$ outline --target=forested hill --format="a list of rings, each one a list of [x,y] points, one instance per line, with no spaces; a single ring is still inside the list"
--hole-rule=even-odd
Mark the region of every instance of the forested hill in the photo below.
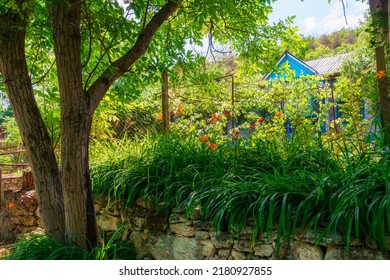
[[[350,29],[344,28],[338,31],[333,32],[329,34],[324,34],[316,37],[314,36],[305,37],[304,39],[306,43],[305,45],[307,46],[303,52],[304,54],[304,59],[307,60],[315,59],[324,56],[330,56],[342,53],[351,51],[360,44],[367,41],[368,36],[366,30],[367,26],[363,25],[354,29]]]

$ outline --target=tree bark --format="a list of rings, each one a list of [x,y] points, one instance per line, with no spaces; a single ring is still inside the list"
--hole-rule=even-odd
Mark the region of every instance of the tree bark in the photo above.
[[[97,228],[92,199],[92,187],[90,182],[88,149],[89,145],[89,137],[92,120],[92,115],[90,111],[89,96],[83,89],[82,70],[80,54],[81,44],[80,26],[81,4],[79,0],[72,0],[65,2],[59,2],[52,7],[51,13],[57,70],[58,82],[60,91],[61,107],[61,165],[65,218],[65,238],[68,243],[72,243],[84,248],[97,245]]]
[[[20,133],[26,149],[26,153],[32,170],[38,195],[38,201],[43,223],[47,234],[61,242],[64,242],[64,219],[62,205],[62,197],[60,177],[56,159],[50,138],[41,116],[36,102],[34,97],[32,85],[27,66],[25,54],[25,34],[26,22],[22,19],[20,14],[10,12],[0,16],[0,68],[8,97],[18,125]],[[28,15],[23,15],[26,20]]]
[[[13,14],[11,10],[4,15],[0,13],[0,70],[3,76],[8,96],[26,148],[26,152],[29,157],[37,188],[42,217],[47,233],[59,241],[74,244],[84,248],[95,246],[98,241],[98,233],[93,205],[91,181],[90,180],[88,147],[93,113],[109,88],[115,80],[125,73],[145,52],[158,29],[180,6],[183,0],[169,0],[152,18],[146,26],[131,49],[123,56],[112,63],[92,85],[86,93],[83,89],[82,70],[80,55],[81,37],[80,30],[81,0],[69,0],[67,1],[50,1],[50,15],[53,29],[54,47],[61,104],[61,177],[49,136],[34,98],[32,85],[28,72],[24,48],[25,38],[25,31],[28,20],[27,16],[22,17],[19,13]],[[15,0],[21,9],[22,0]]]
[[[170,117],[169,112],[169,102],[168,83],[168,74],[166,70],[165,69],[162,73],[162,121],[163,133],[167,133],[169,130],[169,121]]]
[[[386,57],[385,46],[388,47],[387,39],[389,27],[388,1],[380,0],[369,0],[370,11],[372,15],[373,21],[377,22],[375,29],[378,35],[377,36],[378,44],[375,49],[376,67],[378,75],[379,108],[380,114],[381,125],[383,130],[384,142],[385,145],[390,145],[390,105],[389,92],[388,77],[386,74]]]

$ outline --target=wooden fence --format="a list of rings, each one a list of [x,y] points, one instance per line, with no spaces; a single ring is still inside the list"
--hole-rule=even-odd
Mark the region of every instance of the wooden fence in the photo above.
[[[4,199],[4,192],[9,189],[14,190],[31,187],[35,184],[34,183],[31,171],[28,171],[29,164],[24,162],[18,162],[6,163],[0,162],[0,203],[3,203]],[[16,155],[21,155],[25,153],[25,150],[18,145],[9,143],[5,144],[0,142],[0,156],[6,157]],[[16,175],[14,174],[16,170],[21,170],[19,169],[23,168],[22,175]]]

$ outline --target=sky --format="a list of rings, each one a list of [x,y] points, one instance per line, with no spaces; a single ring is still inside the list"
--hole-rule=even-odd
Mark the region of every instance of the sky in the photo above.
[[[271,23],[279,20],[278,19],[284,20],[289,16],[295,15],[294,25],[299,27],[299,32],[306,36],[312,35],[317,36],[330,33],[344,28],[352,28],[358,26],[360,21],[364,20],[364,15],[368,8],[368,4],[358,0],[344,0],[348,25],[346,23],[344,16],[342,2],[339,0],[332,0],[329,4],[327,0],[278,0],[272,4],[273,12],[269,18]]]

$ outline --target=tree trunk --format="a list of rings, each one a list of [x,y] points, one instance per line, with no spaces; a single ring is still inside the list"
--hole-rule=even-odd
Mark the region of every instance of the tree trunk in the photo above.
[[[168,83],[168,74],[166,70],[165,69],[162,73],[162,122],[163,132],[164,134],[168,132],[169,130],[169,122],[170,118],[169,109],[169,102]]]
[[[67,1],[50,1],[50,14],[52,22],[58,81],[60,91],[61,107],[61,177],[51,141],[34,98],[31,81],[29,77],[24,49],[25,33],[28,17],[10,9],[4,14],[0,14],[0,69],[6,86],[6,90],[20,130],[32,168],[36,184],[42,217],[46,232],[59,241],[75,244],[81,247],[94,246],[99,241],[93,204],[91,183],[90,179],[88,147],[93,113],[106,92],[116,79],[121,76],[144,54],[158,29],[178,8],[183,0],[169,0],[151,19],[128,52],[108,66],[87,91],[83,91],[82,70],[80,55],[81,38],[80,29],[81,0],[69,0]],[[15,0],[21,11],[27,11],[22,6],[23,0]]]
[[[89,159],[88,155],[89,137],[92,119],[88,94],[83,90],[82,69],[80,55],[81,42],[80,27],[81,3],[77,0],[59,3],[51,9],[56,61],[61,103],[61,164],[65,217],[65,238],[68,243],[72,243],[84,248],[88,246],[94,247],[97,243],[97,229],[92,200],[92,192],[89,171]]]
[[[375,50],[376,68],[378,75],[379,108],[380,112],[381,125],[383,130],[384,142],[385,145],[390,145],[390,105],[389,92],[388,77],[386,74],[386,60],[385,45],[388,49],[388,43],[386,38],[388,35],[389,26],[388,1],[380,0],[370,0],[369,3],[373,21],[377,22],[376,26],[375,26],[377,34],[378,45]]]
[[[9,13],[0,16],[0,71],[2,74],[9,100],[17,122],[22,139],[25,145],[27,157],[31,165],[37,191],[42,220],[47,234],[61,242],[64,241],[64,221],[62,205],[62,198],[60,177],[57,162],[49,135],[46,129],[34,97],[32,86],[27,66],[25,54],[25,27],[26,23],[21,19],[21,15]]]

